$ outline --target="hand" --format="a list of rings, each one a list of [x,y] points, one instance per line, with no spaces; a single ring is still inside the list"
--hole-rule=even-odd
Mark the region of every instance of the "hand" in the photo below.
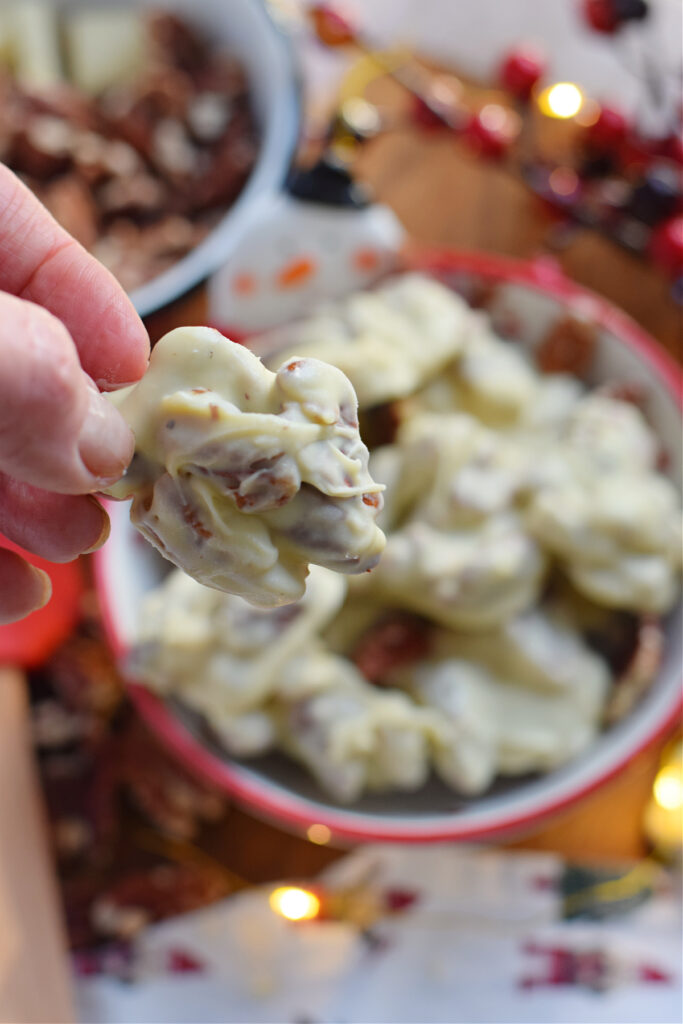
[[[134,438],[120,415],[100,393],[137,381],[146,369],[150,342],[135,309],[113,277],[54,221],[29,190],[6,168],[0,165],[0,444],[0,533],[27,549],[55,562],[66,562],[103,544],[109,532],[108,516],[92,494],[119,478],[133,455]],[[0,547],[0,622],[12,621],[45,604],[50,596],[49,578],[15,554]]]

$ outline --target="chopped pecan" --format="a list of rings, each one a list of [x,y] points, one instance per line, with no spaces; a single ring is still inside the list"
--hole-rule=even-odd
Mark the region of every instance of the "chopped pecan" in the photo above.
[[[212,531],[207,528],[202,521],[197,510],[189,506],[184,506],[182,513],[182,517],[184,522],[200,537],[204,539],[210,539],[213,535]]]
[[[190,72],[198,72],[210,62],[210,55],[206,46],[198,34],[183,20],[168,12],[153,12],[148,19],[148,31],[154,50],[154,54],[158,60]]]
[[[360,429],[361,435],[371,450],[382,445],[392,443],[395,439],[397,431],[401,421],[400,408],[399,403],[393,402],[381,404],[360,412]]]
[[[117,176],[104,183],[98,191],[98,199],[102,212],[106,216],[128,216],[139,220],[158,215],[164,208],[168,201],[168,191],[162,181],[144,172],[129,176]]]
[[[397,611],[388,614],[370,628],[358,642],[352,654],[352,658],[359,670],[370,682],[379,683],[392,669],[402,667],[427,655],[430,641],[428,623],[416,615]]]
[[[604,718],[605,724],[613,724],[627,716],[648,691],[656,678],[663,655],[665,636],[661,623],[653,617],[644,617],[638,624],[635,650],[626,668],[617,679],[605,710]]]
[[[68,169],[71,162],[71,148],[74,137],[74,129],[65,119],[47,115],[27,116],[20,128],[18,125],[6,159],[13,169],[24,172],[30,176],[39,180],[45,180]]]
[[[597,327],[594,322],[577,316],[570,315],[559,319],[546,335],[536,351],[536,361],[543,373],[567,373],[582,378],[591,367],[597,341]]]

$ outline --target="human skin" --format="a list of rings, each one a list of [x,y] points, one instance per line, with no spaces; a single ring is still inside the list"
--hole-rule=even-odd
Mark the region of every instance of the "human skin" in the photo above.
[[[146,370],[150,344],[142,322],[114,277],[63,230],[32,194],[9,170],[0,164],[0,533],[25,549],[54,562],[66,562],[103,544],[109,532],[107,514],[93,495],[120,478],[132,456],[135,440],[121,415],[99,392],[114,390],[138,380]],[[50,595],[49,577],[0,545],[0,624],[16,620],[46,603]]]

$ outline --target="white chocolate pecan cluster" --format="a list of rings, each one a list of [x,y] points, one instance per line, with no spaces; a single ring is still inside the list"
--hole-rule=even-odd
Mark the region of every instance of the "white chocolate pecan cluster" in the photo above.
[[[548,407],[536,415],[526,414],[515,429],[493,430],[466,413],[412,412],[398,430],[394,444],[374,451],[371,461],[372,474],[388,483],[386,507],[380,521],[390,535],[380,568],[367,584],[391,604],[400,604],[456,628],[471,629],[495,625],[536,602],[549,570],[558,564],[577,589],[599,605],[639,613],[664,613],[674,604],[679,590],[682,545],[680,497],[674,485],[655,468],[659,447],[641,412],[633,406],[601,394],[576,395],[570,404],[568,389],[555,380],[555,396],[550,396],[548,379],[544,396],[557,398],[557,416]]]
[[[559,562],[577,589],[598,604],[638,612],[663,613],[673,605],[678,593],[683,543],[679,494],[673,484],[656,469],[658,445],[639,410],[625,403],[596,393],[580,400],[558,440],[561,470],[540,484],[527,509],[526,522],[539,543]]]
[[[327,651],[320,645],[303,650],[284,667],[280,692],[274,704],[277,741],[281,749],[306,767],[328,793],[338,800],[348,802],[358,798],[366,791],[416,790],[426,781],[430,768],[428,725],[431,716],[415,706],[409,696],[396,689],[379,689],[370,685],[350,661]]]
[[[147,596],[142,611],[138,638],[129,666],[133,674],[161,694],[175,697],[205,717],[212,730],[235,756],[253,755],[269,748],[275,738],[271,713],[265,710],[280,685],[284,665],[314,638],[340,608],[346,592],[344,577],[313,565],[308,576],[304,598],[293,604],[273,609],[256,608],[240,597],[203,586],[179,570],[172,571],[159,588]]]
[[[254,354],[207,327],[174,329],[156,344],[145,378],[113,399],[136,435],[136,453],[127,474],[108,493],[117,498],[133,497],[131,520],[162,554],[203,584],[242,596],[256,604],[274,606],[297,600],[303,593],[309,562],[347,573],[359,573],[374,567],[384,546],[384,536],[374,520],[382,504],[382,488],[368,474],[368,451],[359,437],[354,390],[340,370],[308,357],[288,361],[272,374]]]
[[[467,629],[490,628],[537,602],[548,562],[538,544],[525,527],[519,500],[525,470],[518,451],[467,414],[445,414],[423,413],[403,423],[394,445],[377,451],[373,457],[373,473],[389,470],[389,488],[385,526],[390,532],[381,564],[367,588],[387,603],[414,610],[448,627]]]

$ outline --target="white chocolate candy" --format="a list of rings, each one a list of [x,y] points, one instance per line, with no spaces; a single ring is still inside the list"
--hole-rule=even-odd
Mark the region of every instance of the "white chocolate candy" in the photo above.
[[[390,535],[382,562],[367,584],[372,593],[381,597],[390,605],[404,607],[425,615],[446,626],[465,629],[489,629],[528,607],[538,598],[545,570],[545,560],[537,544],[523,530],[514,515],[503,514],[487,519],[480,529],[457,532],[439,530],[422,521],[416,521]]]
[[[584,453],[598,472],[627,471],[651,471],[655,469],[659,446],[656,438],[645,421],[641,413],[633,404],[598,393],[586,396],[576,407],[568,425],[567,440],[573,448]]]
[[[485,321],[469,337],[462,357],[455,367],[457,386],[461,407],[485,423],[495,426],[502,426],[518,420],[524,409],[534,401],[538,385],[538,378],[522,351],[511,343],[503,341],[493,335]]]
[[[138,384],[113,398],[136,436],[136,455],[125,477],[108,491],[116,498],[134,497],[130,518],[147,539],[170,560],[203,584],[240,595],[258,605],[273,606],[294,601],[303,594],[309,561],[349,574],[373,568],[384,546],[384,536],[375,523],[383,489],[368,474],[368,451],[359,437],[354,390],[339,370],[313,359],[291,359],[274,375],[254,354],[209,328],[177,328],[159,341],[153,351],[149,370]]]
[[[293,354],[318,358],[330,363],[342,370],[353,384],[361,408],[409,395],[433,376],[461,350],[472,316],[464,301],[443,285],[423,275],[409,274],[392,280],[370,292],[357,293],[302,320],[263,336],[255,341],[256,349],[265,353],[267,364],[274,368]]]
[[[280,685],[280,674],[287,661],[313,640],[339,609],[347,587],[343,577],[314,565],[307,580],[306,593],[298,603],[280,609],[258,609],[235,595],[225,594],[199,584],[179,570],[172,571],[160,587],[148,595],[142,607],[137,643],[130,661],[131,674],[157,692],[178,698],[205,717],[214,730],[222,737],[228,749],[238,757],[257,752],[274,737],[267,717],[260,716],[263,707]]]
[[[658,614],[670,608],[676,597],[681,554],[681,521],[678,495],[668,480],[651,472],[630,473],[605,470],[577,476],[557,486],[541,489],[534,497],[526,514],[527,525],[539,542],[560,560],[577,588],[598,603],[611,607]]]
[[[475,665],[454,661],[436,665],[426,664],[417,666],[412,674],[410,693],[432,712],[430,734],[433,762],[437,772],[446,783],[465,795],[474,795],[484,791],[494,779],[497,768],[495,704],[484,670]]]
[[[574,696],[578,706],[592,719],[598,714],[609,683],[610,675],[608,667],[600,657],[588,648],[578,633],[559,620],[538,609],[532,609],[507,621],[496,631],[472,633],[439,631],[434,636],[434,657],[453,657],[477,663],[495,676],[508,680],[516,685],[544,692]]]
[[[346,802],[356,799],[366,789],[376,790],[393,789],[414,790],[425,782],[429,769],[426,724],[429,718],[403,694],[397,691],[378,689],[368,684],[348,660],[328,653],[321,647],[313,647],[294,658],[285,666],[276,706],[280,743],[289,754],[307,767],[325,789],[337,799]]]
[[[533,771],[547,771],[568,761],[586,747],[595,736],[607,693],[607,676],[581,682],[586,691],[582,702],[571,692],[537,692],[490,673],[479,664],[456,658],[449,658],[439,661],[419,663],[410,674],[410,692],[438,716],[431,732],[435,768],[446,782],[462,792],[471,795],[484,791],[497,775],[515,775]]]
[[[513,508],[519,494],[527,484],[528,470],[524,451],[512,441],[483,426],[468,414],[454,413],[447,415],[425,413],[405,422],[398,431],[396,442],[405,454],[401,483],[404,489],[411,486],[414,502],[413,517],[443,529],[457,529],[481,525],[486,518]]]

